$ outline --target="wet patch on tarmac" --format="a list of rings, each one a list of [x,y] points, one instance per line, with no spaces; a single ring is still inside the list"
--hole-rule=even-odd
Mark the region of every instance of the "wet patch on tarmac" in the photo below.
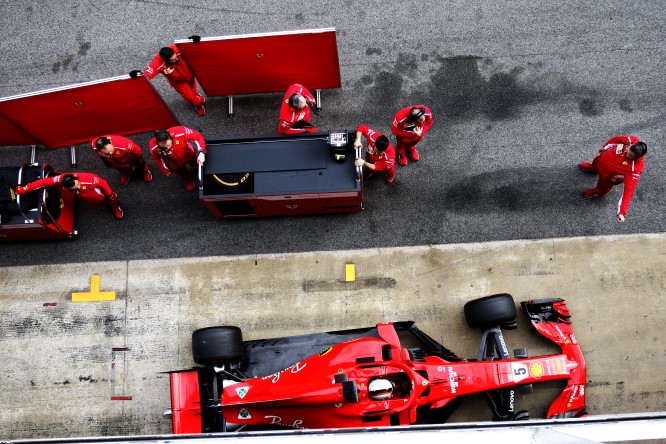
[[[579,195],[582,188],[576,181],[567,179],[571,172],[554,169],[530,169],[518,168],[507,170],[500,170],[467,177],[455,183],[447,190],[443,204],[448,210],[461,212],[482,213],[489,211],[501,211],[518,212],[529,211],[533,208],[579,206],[585,203]]]
[[[371,88],[365,107],[369,114],[378,109],[398,109],[408,103],[428,103],[434,113],[454,121],[484,117],[492,121],[518,119],[526,106],[548,103],[553,104],[569,104],[583,116],[593,118],[601,116],[610,99],[609,94],[594,88],[580,85],[566,78],[563,73],[549,72],[542,61],[532,62],[509,69],[499,66],[491,59],[472,55],[443,56],[437,53],[427,54],[399,53],[392,69],[385,65],[373,65],[370,72],[362,77],[356,84],[356,88]],[[633,112],[633,107],[629,99],[614,99],[622,112]],[[379,54],[380,48],[366,48],[366,55]]]
[[[84,42],[79,45],[79,49],[77,53],[79,56],[83,56],[87,55],[88,50],[91,48],[91,43],[89,42]]]
[[[597,117],[603,114],[603,105],[598,101],[594,98],[588,98],[582,99],[579,103],[579,110],[582,115],[588,117]]]

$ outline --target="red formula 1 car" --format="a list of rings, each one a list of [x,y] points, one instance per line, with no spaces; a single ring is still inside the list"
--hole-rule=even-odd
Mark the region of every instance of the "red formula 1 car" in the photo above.
[[[561,379],[567,382],[566,387],[549,408],[547,418],[566,418],[584,416],[586,367],[582,353],[571,326],[569,312],[563,299],[532,300],[521,303],[534,327],[562,349],[560,354],[528,358],[526,349],[516,349],[512,359],[503,338],[502,330],[515,328],[516,306],[510,294],[498,294],[470,301],[463,307],[469,327],[483,329],[481,343],[477,359],[463,359],[438,343],[410,322],[384,323],[371,328],[243,342],[240,329],[228,326],[204,328],[194,332],[192,338],[194,361],[206,367],[170,372],[173,432],[177,434],[234,431],[280,426],[299,428],[334,428],[443,423],[464,395],[483,392],[495,420],[527,419],[527,412],[515,412],[515,391],[530,392],[534,383]]]

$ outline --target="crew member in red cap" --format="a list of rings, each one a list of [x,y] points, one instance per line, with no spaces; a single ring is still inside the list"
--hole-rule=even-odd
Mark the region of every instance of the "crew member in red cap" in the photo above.
[[[120,181],[121,185],[127,184],[132,174],[136,171],[142,171],[144,181],[148,182],[152,181],[152,174],[147,164],[144,159],[140,146],[130,139],[116,135],[108,135],[106,136],[98,137],[92,140],[92,147],[97,154],[107,166],[113,167],[120,172]]]
[[[618,204],[617,219],[619,223],[624,223],[630,201],[638,182],[644,167],[644,156],[647,151],[647,145],[636,136],[621,135],[611,138],[606,142],[592,162],[584,162],[579,164],[580,169],[586,172],[598,174],[599,178],[595,188],[584,190],[583,195],[588,198],[595,198],[605,196],[616,185],[624,183],[623,193]]]
[[[316,107],[316,102],[313,96],[303,85],[297,84],[293,84],[288,89],[283,99],[280,111],[280,121],[278,125],[278,133],[283,134],[297,134],[317,131],[310,122],[311,114],[311,107]]]
[[[429,130],[432,124],[432,115],[430,109],[424,105],[416,105],[402,109],[396,113],[392,125],[392,133],[396,136],[397,146],[398,163],[403,166],[408,164],[407,153],[413,162],[419,160],[419,154],[415,146]]]
[[[75,194],[82,200],[91,206],[98,209],[112,211],[116,219],[121,219],[124,215],[123,211],[120,206],[117,194],[113,192],[106,180],[93,173],[83,172],[77,172],[75,173],[67,173],[51,177],[40,179],[29,183],[24,186],[17,186],[15,190],[17,194],[21,195],[41,188],[53,186],[60,186],[64,189]]]
[[[162,130],[156,131],[153,138],[149,142],[149,147],[152,158],[160,169],[168,176],[173,172],[177,173],[185,182],[186,189],[190,191],[194,190],[195,186],[190,169],[188,169],[187,164],[197,169],[197,164],[202,166],[205,161],[206,146],[204,137],[198,132],[192,129],[182,126],[177,126]]]
[[[368,177],[377,172],[385,172],[387,183],[393,183],[395,172],[395,149],[387,137],[365,125],[361,124],[356,128],[356,137],[354,143],[355,147],[362,148],[361,135],[365,136],[367,143],[365,159],[359,158],[355,159],[355,166],[364,166],[364,176]]]
[[[197,83],[188,66],[182,58],[175,44],[161,48],[148,67],[144,69],[144,74],[149,80],[155,77],[158,73],[162,73],[169,83],[183,98],[194,106],[198,115],[205,116],[205,111],[204,107],[205,99],[197,90]]]

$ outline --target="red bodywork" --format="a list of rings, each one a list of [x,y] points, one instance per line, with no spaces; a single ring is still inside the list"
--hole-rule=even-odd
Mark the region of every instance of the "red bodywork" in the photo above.
[[[221,395],[221,410],[228,424],[264,425],[272,424],[298,428],[327,428],[408,425],[416,422],[418,407],[438,408],[461,396],[509,387],[560,379],[568,380],[566,388],[551,405],[547,417],[567,417],[584,413],[586,365],[581,351],[569,322],[533,322],[535,329],[561,347],[563,353],[531,358],[452,362],[432,355],[420,360],[411,360],[408,350],[402,347],[392,323],[377,325],[380,338],[366,337],[332,346],[277,373],[227,385]],[[200,401],[196,370],[171,373],[173,422],[173,433],[201,432]],[[368,391],[368,383],[379,375],[392,380],[396,387],[393,398],[382,401],[371,400]],[[351,402],[343,395],[343,384],[336,381],[336,375],[346,375],[346,380],[355,382],[359,402]],[[569,316],[563,301],[552,305],[559,315]],[[388,347],[390,358],[386,359]]]

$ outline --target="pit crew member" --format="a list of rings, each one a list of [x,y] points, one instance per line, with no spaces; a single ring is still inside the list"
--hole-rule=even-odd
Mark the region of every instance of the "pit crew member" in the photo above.
[[[387,183],[393,183],[395,172],[395,149],[387,137],[365,125],[361,123],[356,130],[356,136],[354,142],[354,147],[362,147],[361,139],[361,135],[365,136],[367,143],[367,147],[365,159],[357,158],[354,165],[364,167],[364,177],[370,177],[373,173],[380,172],[385,172]]]
[[[182,59],[177,47],[174,43],[173,45],[161,48],[158,53],[151,62],[144,70],[144,75],[150,80],[160,73],[164,75],[168,82],[183,98],[194,106],[196,111],[199,116],[205,116],[205,109],[203,105],[206,99],[198,92],[196,80],[186,62]]]
[[[127,184],[132,174],[136,171],[142,171],[144,182],[152,182],[152,174],[145,160],[140,146],[130,139],[116,135],[107,135],[92,139],[92,145],[93,149],[106,166],[113,167],[120,172],[120,181],[121,185]]]
[[[604,196],[610,192],[614,185],[624,183],[623,193],[618,203],[617,219],[619,223],[624,223],[630,201],[644,168],[644,156],[647,151],[647,145],[636,136],[630,135],[614,136],[606,142],[592,162],[583,162],[578,165],[584,171],[600,175],[596,187],[582,192],[586,198],[595,198]]]
[[[60,186],[64,189],[75,194],[89,205],[94,208],[106,211],[110,210],[116,219],[123,219],[124,213],[121,208],[117,194],[113,192],[106,180],[93,173],[85,172],[76,172],[74,173],[66,173],[51,177],[40,179],[29,183],[24,186],[17,186],[15,190],[17,194],[22,195],[29,192],[46,187],[55,186]]]
[[[190,191],[194,190],[195,184],[192,177],[192,173],[187,166],[189,164],[193,168],[203,164],[205,160],[206,146],[204,138],[200,133],[192,129],[182,126],[176,126],[163,130],[156,131],[153,138],[149,142],[149,147],[152,158],[163,173],[169,176],[174,172],[178,174],[185,182],[186,189]]]
[[[311,108],[316,106],[316,101],[312,94],[303,85],[297,84],[293,84],[288,89],[282,101],[280,112],[280,121],[278,125],[278,134],[297,134],[317,131],[310,122],[311,114]]]
[[[433,121],[430,109],[424,105],[416,105],[402,109],[396,113],[392,125],[392,133],[396,136],[397,146],[398,163],[403,166],[408,164],[407,153],[412,161],[418,161],[420,157],[418,152],[415,147],[418,142],[423,138],[430,128]]]

